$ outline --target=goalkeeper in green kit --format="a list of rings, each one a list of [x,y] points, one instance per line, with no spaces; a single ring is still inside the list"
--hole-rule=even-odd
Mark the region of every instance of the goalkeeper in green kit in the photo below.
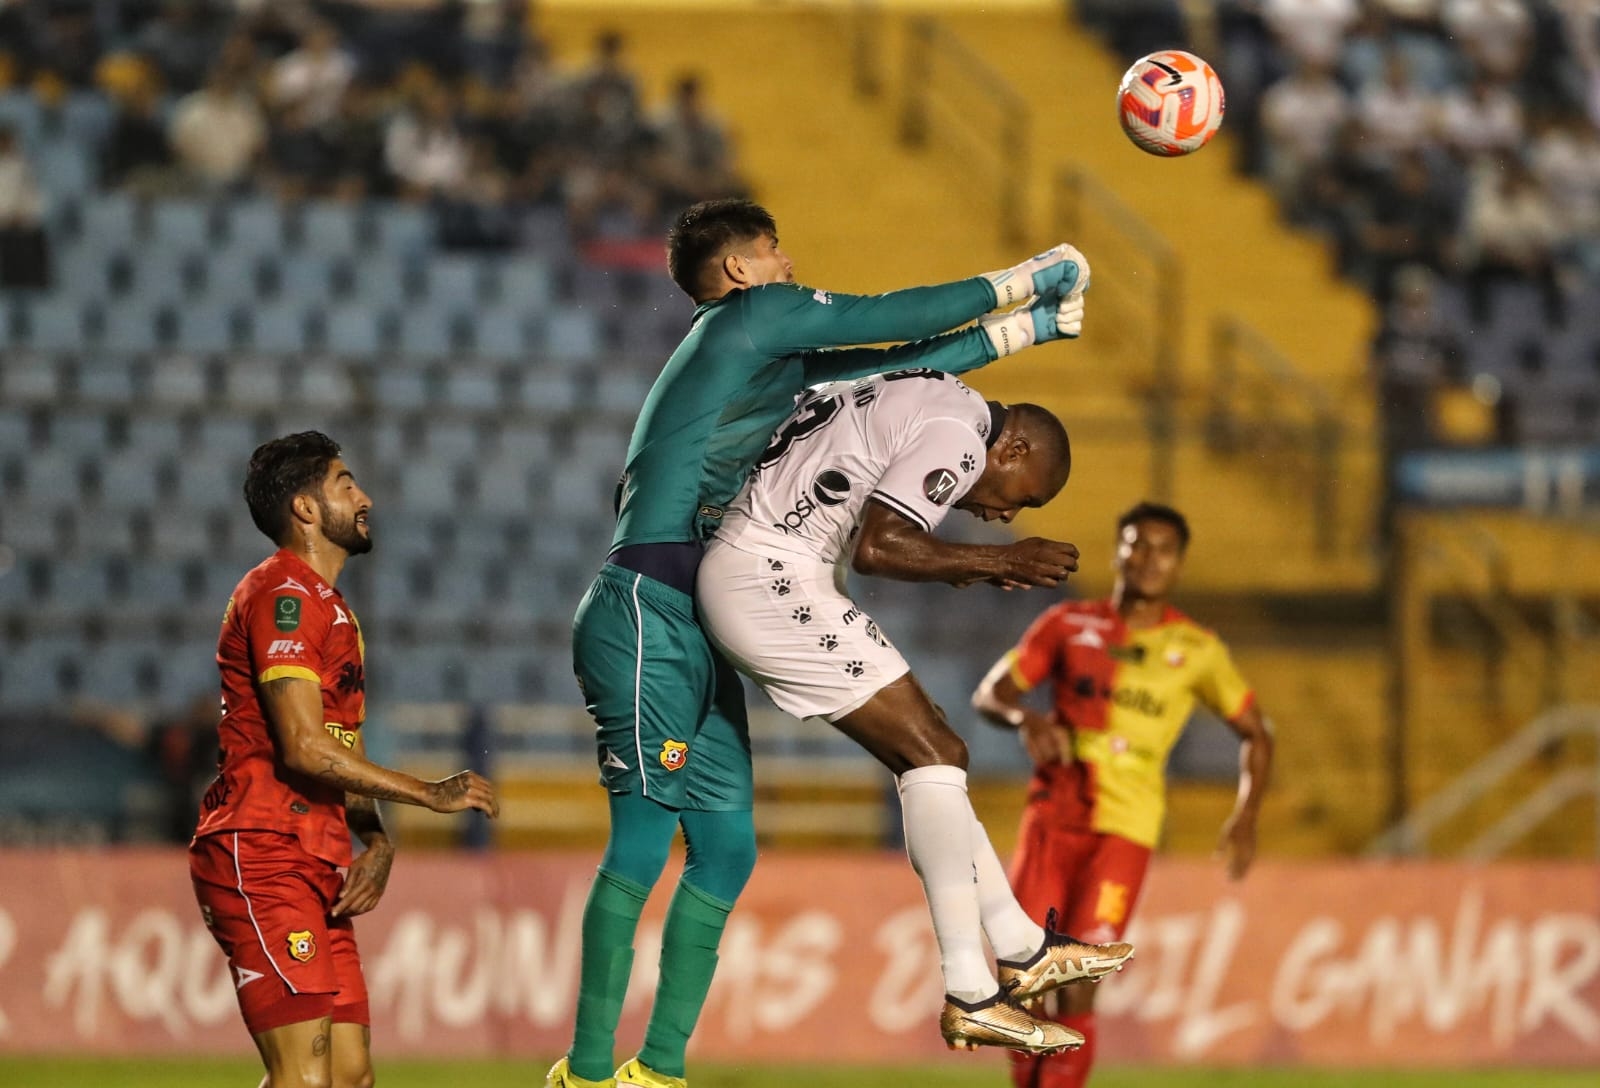
[[[1088,267],[1074,247],[1062,245],[1006,270],[951,283],[869,296],[843,295],[796,285],[770,213],[746,200],[716,200],[695,205],[680,215],[668,236],[669,274],[698,304],[690,329],[656,381],[635,424],[618,493],[618,522],[609,556],[577,609],[573,632],[574,669],[596,724],[600,777],[609,794],[610,836],[587,902],[582,925],[581,978],[572,1048],[548,1073],[547,1088],[629,1085],[668,1088],[683,1086],[685,1050],[712,981],[723,927],[756,862],[751,756],[742,685],[734,669],[712,649],[696,620],[693,595],[702,546],[802,391],[812,384],[918,367],[960,374],[1035,344],[1077,335]],[[648,894],[663,870],[679,826],[687,845],[686,865],[666,915],[655,998],[641,1052],[613,1073],[614,1039],[632,966],[634,933]],[[805,442],[804,421],[785,430],[789,441]]]

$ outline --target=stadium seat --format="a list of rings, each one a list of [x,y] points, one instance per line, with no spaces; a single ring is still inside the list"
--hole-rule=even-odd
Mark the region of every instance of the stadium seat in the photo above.
[[[125,451],[117,460],[137,464],[148,464],[172,458],[180,451],[183,436],[170,415],[157,413],[137,413],[130,416],[127,425],[127,443]]]
[[[32,556],[53,557],[63,552],[64,544],[56,512],[60,507],[53,505],[51,497],[45,496],[37,503],[8,499],[6,517],[0,521],[0,545],[10,549],[19,557],[26,558]],[[0,609],[11,603],[21,603],[27,595],[24,575],[18,565],[8,562],[0,572]]]
[[[292,301],[278,300],[273,302],[259,304],[247,312],[247,324],[249,328],[249,342],[256,351],[287,354],[305,352],[308,342],[308,315],[304,305]]]
[[[346,304],[330,308],[324,313],[323,322],[322,347],[337,355],[362,357],[377,355],[380,345],[380,322],[386,315],[378,313],[367,307],[354,304]]]
[[[111,641],[88,649],[78,657],[82,690],[95,693],[95,697],[113,702],[123,702],[154,694],[159,690],[159,660],[149,643]]]
[[[563,416],[575,411],[579,404],[578,385],[573,375],[563,370],[538,368],[526,370],[515,384],[515,404],[524,410],[546,417]]]
[[[627,418],[630,422],[636,418],[654,381],[654,375],[630,371],[609,369],[597,376],[594,386],[593,405],[600,410]]]
[[[134,536],[128,512],[91,505],[81,505],[72,510],[72,535],[74,542],[73,554],[78,556],[116,554],[132,554],[135,545]]]
[[[599,354],[601,345],[598,324],[594,315],[584,312],[567,310],[550,313],[546,318],[543,339],[543,350],[553,358],[569,361],[581,361],[592,360]]]
[[[484,262],[476,257],[456,255],[437,255],[424,264],[426,296],[433,307],[452,312],[467,310],[478,304],[487,293],[485,282],[487,278]]]
[[[41,110],[37,98],[25,90],[10,90],[0,95],[0,123],[9,126],[16,134],[20,144],[30,145],[38,139],[41,126]]]
[[[294,401],[327,413],[342,411],[354,405],[357,399],[351,372],[347,367],[329,359],[315,365],[302,365],[297,361],[291,364],[297,380],[293,383]]]
[[[269,198],[253,198],[235,201],[225,207],[224,215],[226,247],[238,251],[260,255],[278,253],[284,246],[283,214],[276,201]]]
[[[526,358],[529,350],[528,320],[526,314],[513,307],[501,305],[488,309],[480,309],[473,315],[471,328],[474,353],[482,358],[500,361],[517,361]]]
[[[215,413],[208,413],[199,420],[197,450],[203,459],[218,460],[238,467],[242,479],[242,470],[250,454],[258,444],[257,429],[253,420],[245,417]],[[218,505],[214,500],[206,505]]]
[[[18,338],[29,346],[42,351],[78,351],[86,344],[86,333],[83,307],[77,300],[63,295],[51,294],[28,300],[21,309],[24,334]]]
[[[110,277],[111,251],[94,240],[81,237],[74,240],[65,240],[53,248],[51,257],[55,282],[61,292],[80,298],[100,298],[111,291]]]
[[[324,303],[332,296],[334,258],[319,252],[286,251],[262,260],[260,282],[265,296],[289,300],[307,307]]]
[[[148,394],[155,403],[175,407],[197,407],[206,403],[209,397],[207,369],[198,358],[185,354],[171,354],[158,357],[153,362]]]
[[[432,461],[414,461],[404,467],[401,477],[400,503],[408,516],[421,516],[451,512],[457,507],[459,495],[455,467]]]
[[[263,293],[261,279],[262,254],[245,249],[225,247],[213,251],[206,256],[203,268],[202,289],[207,300],[217,304],[240,304],[253,303]]]
[[[191,200],[163,200],[153,204],[149,210],[150,240],[151,248],[171,248],[190,253],[203,253],[212,247],[219,232],[215,228],[214,207],[208,203]]]
[[[234,311],[232,305],[207,303],[190,304],[175,308],[173,319],[175,323],[175,344],[186,350],[212,353],[223,352],[234,346],[235,334]]]
[[[107,348],[135,353],[149,352],[155,349],[160,339],[157,326],[158,310],[145,300],[130,297],[110,303],[100,310],[99,320],[87,322],[89,343]]]
[[[500,375],[497,371],[480,367],[469,368],[461,365],[453,365],[446,373],[444,391],[446,404],[453,408],[481,414],[493,415],[499,410],[502,400],[502,384]]]
[[[71,92],[61,106],[61,118],[63,135],[82,145],[92,149],[98,148],[110,131],[114,122],[114,111],[106,97],[93,91],[80,90]]]
[[[380,256],[361,261],[354,265],[352,276],[353,299],[373,308],[399,309],[405,306],[413,294],[413,275],[406,261],[390,259]]]
[[[103,252],[133,248],[137,241],[138,206],[131,196],[119,193],[100,194],[85,204],[82,213],[82,241]]]
[[[426,430],[426,456],[454,465],[476,462],[479,456],[479,424],[475,421],[463,421],[443,419],[429,419]]]
[[[109,445],[105,417],[100,413],[92,411],[57,410],[50,415],[48,425],[49,445],[55,448],[77,452],[87,456],[96,457],[103,453]]]
[[[3,669],[0,673],[0,688],[4,694],[4,703],[9,708],[40,707],[59,703],[67,694],[60,682],[63,662],[75,661],[82,644],[75,640],[58,637],[35,637],[6,652]]]
[[[375,240],[379,248],[390,256],[407,256],[423,252],[432,248],[434,231],[432,217],[425,209],[409,205],[391,203],[378,206],[374,218]]]
[[[298,221],[298,246],[307,252],[331,256],[341,256],[355,253],[364,246],[364,228],[358,210],[349,205],[326,201],[307,203],[302,209]]]
[[[430,403],[430,393],[429,382],[425,374],[419,371],[394,368],[380,368],[374,376],[373,385],[374,400],[379,409],[386,412],[399,411],[420,411]]]
[[[31,428],[29,422],[21,413],[13,411],[0,412],[0,460],[16,455],[26,453],[31,447]],[[9,397],[0,392],[0,396],[9,401]]]
[[[6,358],[0,368],[0,403],[13,404],[55,404],[64,393],[61,371],[54,359],[48,355],[27,353],[13,353]]]
[[[554,294],[553,277],[549,263],[543,258],[530,256],[500,258],[489,265],[489,280],[493,287],[493,299],[502,306],[526,313],[548,310]]]
[[[96,167],[87,149],[76,143],[58,140],[43,144],[33,156],[36,175],[41,187],[51,200],[75,198],[92,191],[95,184]]]
[[[76,393],[79,400],[111,406],[124,406],[136,396],[135,370],[133,364],[127,357],[117,353],[93,352],[80,357],[76,369]]]
[[[76,614],[94,611],[105,606],[112,593],[107,561],[101,556],[83,559],[55,559],[49,563],[49,602],[54,608]]]
[[[453,313],[431,303],[424,305],[414,305],[404,310],[400,316],[398,348],[401,354],[416,359],[435,359],[450,355],[454,348],[452,329],[454,318]]]

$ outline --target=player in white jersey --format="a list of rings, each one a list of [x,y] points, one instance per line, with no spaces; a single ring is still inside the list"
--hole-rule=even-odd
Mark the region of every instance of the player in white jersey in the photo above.
[[[908,854],[924,886],[940,951],[947,995],[939,1026],[950,1047],[1000,1046],[1042,1054],[1082,1045],[1083,1036],[1051,1021],[1035,1019],[1019,1004],[1062,985],[1117,970],[1133,953],[1129,944],[1091,945],[1034,924],[1015,901],[1002,866],[966,795],[967,749],[877,625],[845,592],[847,564],[864,574],[966,586],[982,580],[1010,588],[1055,585],[1078,567],[1076,547],[1036,537],[1001,546],[944,542],[931,533],[951,508],[1009,523],[1021,508],[1042,506],[1059,492],[1071,470],[1067,434],[1055,417],[1039,406],[990,403],[945,373],[908,371],[812,389],[778,433],[729,510],[701,562],[696,595],[704,628],[729,659],[792,715],[825,717],[897,774]],[[998,957],[998,982],[982,949],[985,934]]]

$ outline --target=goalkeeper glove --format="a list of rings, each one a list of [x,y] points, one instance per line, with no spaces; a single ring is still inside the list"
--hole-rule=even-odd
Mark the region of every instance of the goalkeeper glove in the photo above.
[[[997,358],[1003,358],[1035,344],[1062,339],[1075,339],[1080,335],[1084,316],[1084,301],[1081,294],[1073,293],[1056,300],[1041,300],[1017,308],[1005,314],[992,314],[979,319],[978,325],[988,337]]]
[[[998,306],[1011,306],[1033,296],[1053,302],[1059,297],[1087,290],[1090,274],[1088,262],[1076,248],[1069,244],[1063,243],[1013,267],[984,275],[995,289]]]

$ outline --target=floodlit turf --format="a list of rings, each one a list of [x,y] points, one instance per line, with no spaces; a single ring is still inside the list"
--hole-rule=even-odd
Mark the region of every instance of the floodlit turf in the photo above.
[[[1597,1071],[1536,1072],[1525,1070],[1406,1072],[1271,1070],[1147,1069],[1107,1068],[1094,1077],[1091,1088],[1595,1088]],[[0,1084],[13,1088],[256,1088],[261,1070],[253,1061],[180,1061],[134,1060],[0,1059]],[[987,1057],[952,1056],[948,1064],[913,1067],[695,1067],[692,1082],[695,1088],[767,1088],[774,1085],[793,1085],[797,1088],[1009,1088],[1003,1068]],[[379,1065],[378,1084],[386,1088],[541,1088],[547,1063],[471,1062],[395,1062]]]

